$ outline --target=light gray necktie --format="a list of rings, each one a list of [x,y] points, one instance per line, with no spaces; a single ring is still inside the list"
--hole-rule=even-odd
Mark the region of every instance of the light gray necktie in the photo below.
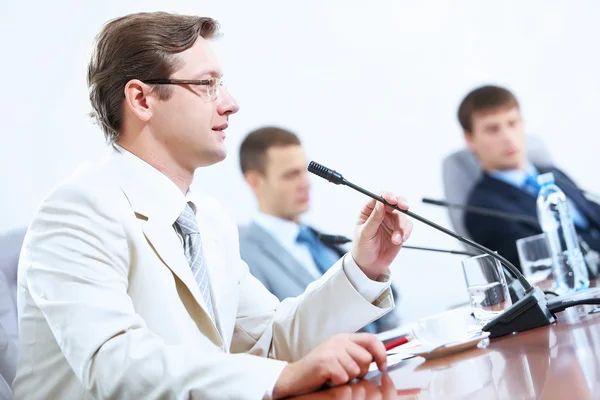
[[[184,248],[184,252],[191,269],[209,312],[213,321],[215,321],[214,313],[211,296],[210,289],[208,272],[204,258],[200,233],[196,218],[193,210],[189,203],[186,203],[186,207],[177,219],[176,224],[183,237]]]

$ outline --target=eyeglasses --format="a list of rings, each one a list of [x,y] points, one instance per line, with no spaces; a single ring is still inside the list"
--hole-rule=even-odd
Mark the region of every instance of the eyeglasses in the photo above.
[[[226,90],[225,82],[222,78],[212,77],[211,78],[200,80],[192,80],[170,79],[151,79],[143,81],[144,83],[156,85],[195,85],[203,87],[203,98],[208,102],[217,101],[220,87]]]

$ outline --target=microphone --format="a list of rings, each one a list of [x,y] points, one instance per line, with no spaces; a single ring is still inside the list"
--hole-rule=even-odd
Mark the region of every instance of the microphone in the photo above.
[[[429,198],[422,198],[422,203],[444,207],[462,209],[466,211],[478,214],[504,219],[512,220],[531,224],[539,228],[539,223],[537,219],[525,215],[515,214],[505,212],[486,208],[448,202],[443,200],[437,200]]]
[[[522,285],[525,292],[524,296],[501,314],[485,325],[482,329],[489,332],[492,338],[506,335],[555,323],[555,318],[548,308],[546,299],[541,289],[533,287],[515,266],[502,256],[482,245],[459,235],[419,215],[407,210],[402,210],[398,206],[390,204],[383,198],[346,180],[341,174],[318,163],[311,161],[308,166],[308,171],[334,184],[347,186],[364,194],[379,202],[448,235],[500,261]]]
[[[479,255],[474,253],[458,250],[450,250],[417,246],[402,245],[402,249],[420,250],[425,251],[445,253],[449,254],[462,255],[473,257]],[[324,244],[332,246],[336,246],[346,244],[352,241],[352,240],[344,236],[340,236],[320,234],[318,237]]]

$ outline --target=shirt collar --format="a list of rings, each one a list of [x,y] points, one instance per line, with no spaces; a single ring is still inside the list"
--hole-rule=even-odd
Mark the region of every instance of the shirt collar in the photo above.
[[[276,238],[283,244],[287,246],[291,246],[295,245],[300,229],[300,227],[297,223],[277,217],[261,212],[254,217],[254,222],[268,232],[275,238]]]
[[[522,188],[528,176],[537,177],[539,173],[537,169],[531,162],[527,162],[525,170],[514,169],[512,170],[497,170],[489,172],[489,175],[495,178],[511,185],[518,188]]]
[[[176,184],[165,175],[137,156],[115,143],[113,147],[119,155],[124,170],[119,172],[130,177],[127,193],[126,193],[133,207],[141,206],[146,213],[151,215],[144,215],[149,218],[158,218],[172,225],[177,219],[185,207],[186,202],[191,202],[192,209],[196,212],[197,203],[193,201],[194,195],[190,189],[185,196]]]

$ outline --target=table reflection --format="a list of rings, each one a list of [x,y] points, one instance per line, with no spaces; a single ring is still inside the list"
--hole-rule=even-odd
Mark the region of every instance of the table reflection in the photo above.
[[[476,348],[442,358],[426,361],[422,358],[415,358],[404,361],[384,375],[372,376],[367,380],[301,397],[305,399],[400,399],[406,400],[453,399],[535,399],[551,400],[599,398],[600,386],[600,313],[590,314],[591,306],[578,306],[558,314],[558,320],[555,324],[500,338],[493,339],[487,348]]]

